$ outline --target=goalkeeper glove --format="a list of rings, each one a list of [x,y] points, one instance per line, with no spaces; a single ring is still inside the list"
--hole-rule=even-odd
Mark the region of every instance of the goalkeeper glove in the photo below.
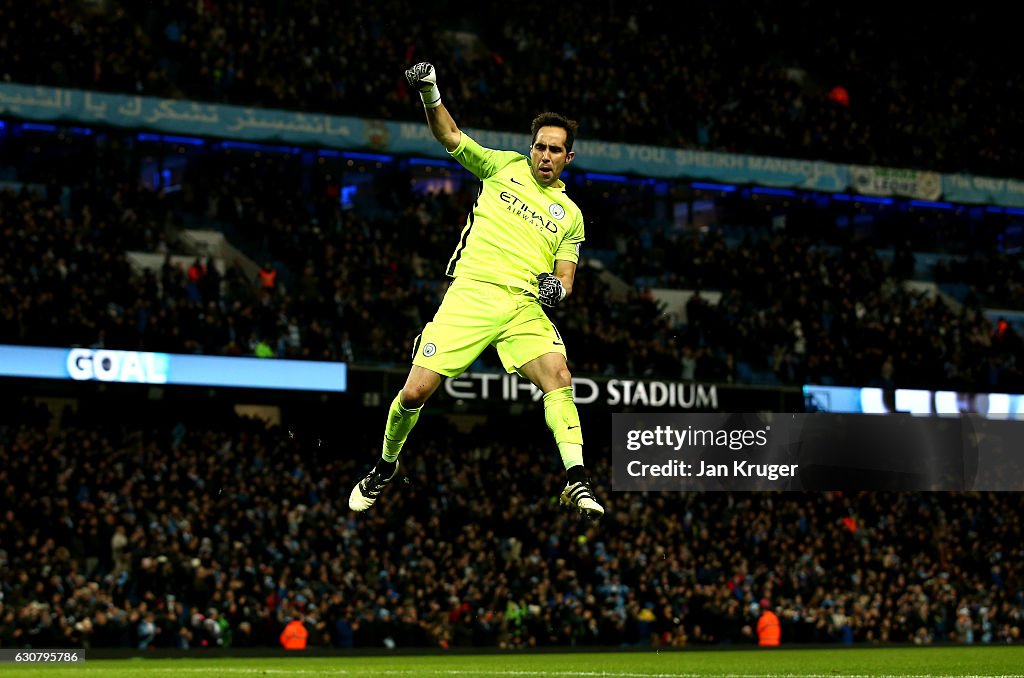
[[[539,284],[539,291],[538,296],[541,303],[546,306],[553,307],[560,303],[566,296],[566,292],[560,279],[550,273],[539,273],[537,277]]]
[[[418,91],[425,108],[434,108],[440,105],[441,99],[436,83],[436,74],[433,65],[424,61],[404,71],[408,85]]]

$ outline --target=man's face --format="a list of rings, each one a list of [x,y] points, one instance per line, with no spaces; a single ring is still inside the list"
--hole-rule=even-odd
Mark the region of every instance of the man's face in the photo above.
[[[546,126],[540,128],[533,142],[530,155],[532,172],[537,182],[545,187],[553,185],[559,178],[564,168],[574,158],[574,152],[568,152],[565,145],[567,134],[562,127]]]

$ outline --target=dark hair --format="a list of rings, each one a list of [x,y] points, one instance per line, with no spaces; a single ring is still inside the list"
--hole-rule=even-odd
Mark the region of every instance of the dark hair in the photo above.
[[[544,112],[534,118],[531,124],[532,142],[536,140],[537,134],[541,127],[550,126],[563,128],[566,132],[566,151],[568,152],[572,150],[578,123],[558,113],[552,112]]]

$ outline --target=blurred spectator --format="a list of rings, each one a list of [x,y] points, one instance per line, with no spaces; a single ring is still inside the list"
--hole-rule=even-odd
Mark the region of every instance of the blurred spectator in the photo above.
[[[757,620],[756,628],[758,645],[764,647],[780,646],[781,630],[780,621],[775,613],[771,608],[771,603],[767,598],[761,600],[759,605],[760,615]]]
[[[268,261],[263,264],[258,273],[260,288],[265,292],[272,294],[276,291],[277,283],[277,271],[274,267],[271,262]]]
[[[303,623],[301,615],[297,614],[285,627],[280,636],[280,642],[282,647],[287,650],[302,650],[306,648],[309,634]]]

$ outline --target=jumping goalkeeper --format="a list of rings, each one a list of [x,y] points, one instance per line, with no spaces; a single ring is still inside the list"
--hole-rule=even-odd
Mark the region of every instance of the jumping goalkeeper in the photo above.
[[[424,405],[446,377],[460,376],[489,345],[494,345],[506,370],[526,377],[543,392],[545,421],[552,432],[566,470],[567,481],[560,500],[593,520],[602,516],[605,510],[595,499],[583,462],[583,439],[562,337],[540,306],[554,307],[570,295],[585,231],[581,210],[568,196],[559,175],[572,160],[576,123],[559,113],[542,113],[531,122],[532,144],[528,155],[484,148],[460,130],[441,100],[433,65],[421,62],[406,71],[407,82],[420,93],[431,133],[453,157],[483,182],[445,273],[454,279],[435,315],[414,342],[412,366],[405,384],[392,403],[386,424],[381,458],[350,492],[349,507],[360,512],[372,506],[386,485],[398,474],[398,456]]]

